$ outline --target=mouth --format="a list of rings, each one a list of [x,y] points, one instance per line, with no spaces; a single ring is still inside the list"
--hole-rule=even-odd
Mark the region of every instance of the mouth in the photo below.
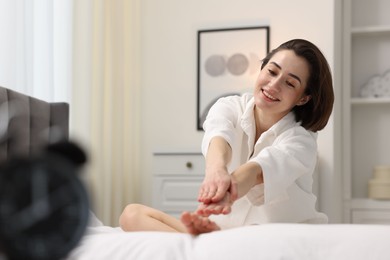
[[[268,92],[266,90],[262,89],[262,92],[266,99],[270,101],[280,101],[280,100],[272,95]]]

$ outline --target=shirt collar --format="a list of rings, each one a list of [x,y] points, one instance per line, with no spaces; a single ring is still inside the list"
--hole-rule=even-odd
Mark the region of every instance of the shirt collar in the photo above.
[[[252,97],[248,102],[241,119],[241,126],[244,131],[249,135],[255,131],[254,114],[254,98]],[[264,133],[270,132],[275,134],[275,136],[279,135],[281,133],[286,129],[290,128],[295,125],[301,123],[299,123],[295,121],[295,116],[294,112],[291,111]]]

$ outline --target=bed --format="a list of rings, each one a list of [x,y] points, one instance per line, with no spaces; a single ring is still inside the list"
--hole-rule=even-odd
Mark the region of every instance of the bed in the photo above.
[[[373,259],[377,260],[390,259],[390,225],[360,225],[338,224],[319,225],[299,224],[270,224],[245,227],[221,231],[195,236],[184,234],[156,232],[124,232],[118,227],[106,226],[90,211],[89,223],[81,239],[66,258],[70,260],[76,259],[113,260],[117,259],[158,260],[172,260],[243,259],[247,260],[254,259],[308,259],[312,260],[321,259],[347,259],[362,260]],[[49,103],[0,87],[0,105],[8,104],[0,107],[0,115],[9,116],[9,103],[16,99],[18,116],[9,121],[7,131],[17,137],[13,142],[6,142],[6,145],[0,146],[0,162],[21,154],[33,154],[39,151],[47,143],[58,138],[58,132],[60,128],[63,137],[68,137],[69,107],[67,103]],[[0,252],[0,259],[3,259]]]
[[[187,234],[156,232],[124,232],[118,227],[105,226],[91,213],[91,221],[84,236],[77,247],[70,254],[68,259],[116,259],[159,260],[191,260],[220,259],[226,260],[241,259],[249,260],[254,259],[265,259],[269,260],[278,259],[328,259],[342,260],[346,259],[363,260],[372,259],[379,260],[390,259],[390,226],[382,225],[328,224],[322,225],[300,224],[272,224],[249,226],[194,236]]]

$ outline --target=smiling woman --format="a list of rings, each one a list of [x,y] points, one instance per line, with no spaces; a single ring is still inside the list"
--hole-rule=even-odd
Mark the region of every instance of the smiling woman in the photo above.
[[[313,131],[318,131],[323,129],[326,125],[333,109],[334,97],[332,78],[328,62],[320,50],[314,45],[305,40],[298,40],[296,41],[289,41],[283,44],[273,51],[263,60],[262,69],[278,51],[285,50],[293,50],[296,55],[304,59],[307,63],[309,71],[309,76],[306,82],[307,86],[305,90],[305,94],[310,96],[311,101],[304,106],[295,106],[293,109],[297,122],[301,121],[302,126]]]
[[[285,116],[294,107],[304,105],[310,100],[311,96],[305,93],[309,76],[309,66],[305,59],[298,56],[292,50],[284,50],[276,53],[271,59],[268,64],[265,65],[259,74],[256,84],[254,95],[256,107],[256,110],[261,117],[267,117],[267,121],[273,124]]]
[[[203,233],[243,226],[280,222],[301,223],[327,223],[327,216],[316,209],[316,197],[313,192],[312,186],[317,157],[316,132],[325,127],[331,113],[334,99],[331,73],[325,58],[317,47],[310,42],[302,39],[295,39],[281,45],[266,56],[256,82],[253,94],[247,93],[240,96],[230,96],[219,99],[211,108],[204,124],[205,133],[202,143],[202,151],[205,158],[205,177],[199,191],[199,207],[193,212],[184,212],[181,217],[181,222],[163,212],[140,205],[128,205],[121,215],[120,222],[122,229],[126,231],[148,230],[186,232],[196,235]],[[300,113],[297,107],[301,108],[304,113]]]

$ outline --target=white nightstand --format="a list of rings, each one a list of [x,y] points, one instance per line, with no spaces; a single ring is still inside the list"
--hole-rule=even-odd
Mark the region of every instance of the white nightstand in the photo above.
[[[204,174],[205,164],[203,155],[199,152],[155,152],[153,158],[153,207],[174,216],[178,217],[184,211],[192,211],[196,209],[198,204],[197,199],[199,188],[203,180]]]

